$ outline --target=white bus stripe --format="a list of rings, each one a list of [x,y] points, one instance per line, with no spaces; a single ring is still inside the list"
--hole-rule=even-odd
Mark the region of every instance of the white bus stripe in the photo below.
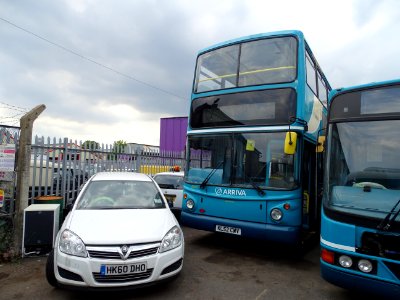
[[[322,236],[320,236],[320,242],[326,245],[337,249],[344,250],[348,251],[355,252],[355,247],[347,246],[334,243],[327,241],[322,238]]]

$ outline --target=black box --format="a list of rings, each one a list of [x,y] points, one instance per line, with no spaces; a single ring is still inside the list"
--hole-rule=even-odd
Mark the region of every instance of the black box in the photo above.
[[[42,255],[50,252],[53,247],[59,226],[59,216],[60,204],[32,204],[24,210],[23,235],[22,250],[23,256],[34,254]]]

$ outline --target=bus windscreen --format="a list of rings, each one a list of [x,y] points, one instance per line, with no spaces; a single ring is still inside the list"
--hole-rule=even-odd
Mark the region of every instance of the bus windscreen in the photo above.
[[[296,92],[290,88],[278,89],[238,93],[198,98],[193,100],[191,109],[190,122],[193,129],[216,127],[239,126],[276,125],[290,124],[289,116],[294,116],[296,113]]]
[[[231,88],[265,84],[269,84],[291,82],[295,80],[297,75],[297,48],[298,44],[296,38],[291,36],[287,36],[244,42],[246,43],[236,44],[220,48],[201,54],[198,58],[195,79],[194,92],[197,93]]]
[[[349,119],[380,118],[395,116],[400,116],[400,85],[395,86],[388,86],[377,89],[365,90],[340,94],[331,101],[330,121],[341,121]]]
[[[364,115],[367,114],[381,114],[395,112],[400,113],[400,88],[398,87],[393,88],[389,88],[367,91],[361,93],[360,114]]]

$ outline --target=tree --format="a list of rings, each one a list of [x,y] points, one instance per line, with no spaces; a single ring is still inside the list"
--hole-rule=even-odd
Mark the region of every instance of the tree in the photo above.
[[[84,149],[91,150],[96,150],[100,149],[100,145],[96,141],[92,141],[88,140],[86,141],[82,144],[82,148]]]
[[[108,160],[117,160],[118,156],[118,154],[123,153],[124,153],[125,149],[125,148],[127,145],[127,143],[126,142],[122,140],[118,140],[113,143],[112,154],[108,154],[107,156]]]
[[[113,148],[113,152],[117,154],[118,153],[123,153],[127,144],[126,142],[122,140],[117,140],[119,141],[115,141],[114,144]]]

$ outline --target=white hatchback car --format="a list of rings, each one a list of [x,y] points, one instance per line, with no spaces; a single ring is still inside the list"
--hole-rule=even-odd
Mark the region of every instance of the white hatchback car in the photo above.
[[[163,172],[155,174],[153,178],[157,183],[163,192],[165,197],[167,201],[170,206],[171,210],[174,210],[180,212],[182,208],[183,192],[183,182],[184,172]]]
[[[181,229],[176,219],[173,215],[159,187],[148,175],[136,173],[120,172],[100,172],[92,176],[81,191],[71,211],[66,218],[57,235],[53,251],[48,256],[46,268],[46,276],[49,283],[56,287],[117,288],[142,285],[152,283],[178,275],[182,268],[184,255],[184,237]]]

